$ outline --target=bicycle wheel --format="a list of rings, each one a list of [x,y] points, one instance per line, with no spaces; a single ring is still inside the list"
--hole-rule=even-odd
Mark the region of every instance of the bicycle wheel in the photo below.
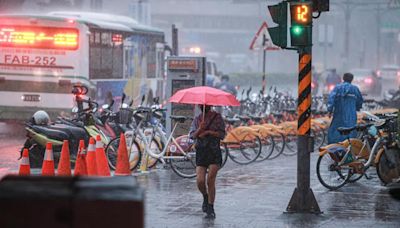
[[[376,169],[378,176],[382,183],[385,185],[393,182],[393,180],[398,180],[400,177],[400,160],[399,149],[391,148],[389,148],[380,156]]]
[[[155,139],[153,138],[151,142],[149,147],[150,147],[151,152],[155,154],[160,154],[162,151],[162,147],[160,143]],[[158,159],[151,156],[150,155],[147,159],[147,166],[148,168],[152,168],[156,165],[159,160]]]
[[[349,178],[350,169],[346,169],[348,170],[343,169],[343,167],[338,166],[336,161],[333,160],[329,154],[330,153],[326,153],[324,154],[318,158],[316,170],[318,179],[323,186],[331,190],[335,190],[340,188],[346,184]]]
[[[195,155],[196,151],[188,151],[186,155],[182,154],[175,153],[171,156],[180,156],[183,158],[175,159],[170,159],[170,164],[173,171],[178,175],[184,178],[192,178],[196,177],[196,169],[195,160],[196,156]]]
[[[278,135],[280,136],[274,136],[273,139],[275,143],[275,147],[273,152],[269,158],[267,159],[270,160],[274,159],[280,156],[284,151],[286,142],[285,141],[285,136],[282,134]]]
[[[220,168],[224,167],[227,161],[229,150],[228,152],[228,148],[226,144],[224,143],[225,144],[221,144],[220,149],[221,147],[222,159],[222,163]]]
[[[287,135],[285,138],[286,145],[285,143],[285,145],[287,149],[283,151],[283,154],[287,156],[292,156],[297,154],[297,136],[295,135]]]
[[[119,143],[121,138],[117,137],[109,142],[109,143],[106,147],[105,151],[107,156],[109,165],[112,170],[115,170],[117,161]],[[141,154],[142,154],[139,146],[136,141],[133,141],[132,145],[131,146],[127,145],[129,164],[130,162],[130,170],[134,170],[138,165],[141,159]],[[126,139],[128,144],[130,140]]]
[[[364,175],[365,174],[355,173],[350,173],[350,174],[349,178],[347,182],[350,183],[354,183],[361,179]]]
[[[172,170],[178,175],[184,178],[192,178],[196,177],[196,153],[194,147],[190,142],[189,137],[186,135],[182,135],[184,136],[181,136],[176,139],[179,144],[184,151],[185,151],[186,155],[178,149],[173,150],[175,151],[170,151],[169,155],[172,156],[179,157],[181,158],[175,159],[177,158],[169,159]],[[177,148],[172,144],[168,145],[171,149],[171,147]]]
[[[275,144],[274,140],[272,136],[268,136],[265,138],[261,139],[262,147],[261,153],[257,159],[257,161],[264,161],[270,158],[274,150]]]
[[[246,141],[246,139],[237,143],[231,143],[227,144],[228,150],[229,151],[228,156],[235,162],[239,164],[244,165],[249,164],[255,161],[259,156],[261,152],[262,148],[262,146],[260,138],[258,137],[250,136]]]

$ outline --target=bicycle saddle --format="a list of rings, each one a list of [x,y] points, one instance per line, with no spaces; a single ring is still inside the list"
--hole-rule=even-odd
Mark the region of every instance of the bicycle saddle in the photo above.
[[[352,131],[356,129],[356,126],[352,126],[354,127],[341,127],[337,128],[337,132],[338,130],[340,134],[343,135],[349,135]]]
[[[164,118],[163,117],[163,113],[157,112],[158,111],[154,112],[153,111],[153,116],[158,119]]]
[[[357,125],[352,127],[340,127],[337,129],[340,133],[340,134],[344,135],[348,135],[352,132],[351,131],[355,130],[359,131],[363,131],[367,129],[373,125],[374,124],[359,124],[361,125]]]
[[[250,117],[244,116],[236,116],[242,121],[249,121],[250,119]]]
[[[369,123],[367,124],[360,124],[356,126],[356,130],[359,131],[363,131],[374,125],[375,124]]]
[[[255,121],[258,122],[260,122],[263,118],[264,117],[258,116],[254,116],[250,115],[250,118]]]
[[[189,119],[194,119],[191,117],[181,116],[177,116],[171,115],[170,117],[171,119],[179,122],[182,123]]]
[[[279,113],[273,113],[273,116],[278,118],[282,118],[283,116],[283,114]]]
[[[240,121],[240,119],[236,118],[225,118],[225,121],[231,125],[235,124],[235,123]]]

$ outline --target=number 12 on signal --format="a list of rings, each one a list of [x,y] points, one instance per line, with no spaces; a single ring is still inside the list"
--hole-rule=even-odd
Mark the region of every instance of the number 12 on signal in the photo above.
[[[293,26],[293,24],[297,24],[306,25],[311,24],[312,18],[312,8],[311,4],[307,3],[291,3],[291,20]]]

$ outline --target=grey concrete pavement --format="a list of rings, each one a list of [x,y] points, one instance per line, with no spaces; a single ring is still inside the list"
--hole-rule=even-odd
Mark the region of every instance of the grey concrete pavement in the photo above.
[[[217,217],[213,222],[203,218],[204,214],[201,210],[202,196],[198,193],[194,179],[183,179],[177,176],[170,170],[160,170],[150,175],[144,175],[138,176],[138,180],[146,190],[146,227],[400,227],[400,202],[391,198],[386,188],[381,186],[373,169],[370,173],[373,179],[369,180],[363,179],[358,183],[348,185],[338,191],[329,191],[319,184],[315,174],[315,166],[317,154],[312,154],[311,184],[320,207],[324,214],[318,215],[284,214],[285,209],[290,199],[296,183],[296,157],[280,157],[275,160],[243,166],[239,166],[229,161],[228,166],[223,168],[219,174],[217,182],[217,195],[215,205],[215,209]]]
[[[311,157],[311,186],[321,209],[324,213],[320,215],[288,214],[283,213],[290,199],[296,184],[296,157],[288,157],[282,156],[274,160],[242,166],[236,164],[229,160],[226,166],[220,171],[217,181],[217,195],[215,205],[217,218],[213,220],[204,219],[204,214],[201,210],[202,197],[196,187],[195,179],[185,179],[178,176],[171,170],[160,167],[156,170],[146,174],[138,174],[137,178],[142,187],[146,189],[145,213],[146,227],[165,227],[182,228],[191,227],[195,228],[208,227],[400,227],[400,202],[393,199],[386,188],[380,185],[375,169],[371,169],[369,173],[373,178],[372,180],[362,179],[357,183],[347,185],[338,191],[329,191],[319,184],[315,172],[316,159],[318,155],[314,153]],[[17,151],[24,141],[24,136],[21,132],[21,126],[11,126],[0,125],[0,177],[11,172],[16,172],[18,168]],[[10,133],[15,129],[19,129],[18,133]]]

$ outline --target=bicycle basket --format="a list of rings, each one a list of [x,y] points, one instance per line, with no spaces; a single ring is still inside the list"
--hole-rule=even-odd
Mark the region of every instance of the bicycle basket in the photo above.
[[[119,123],[122,124],[127,124],[131,122],[133,114],[133,110],[125,108],[121,108],[119,112]]]

